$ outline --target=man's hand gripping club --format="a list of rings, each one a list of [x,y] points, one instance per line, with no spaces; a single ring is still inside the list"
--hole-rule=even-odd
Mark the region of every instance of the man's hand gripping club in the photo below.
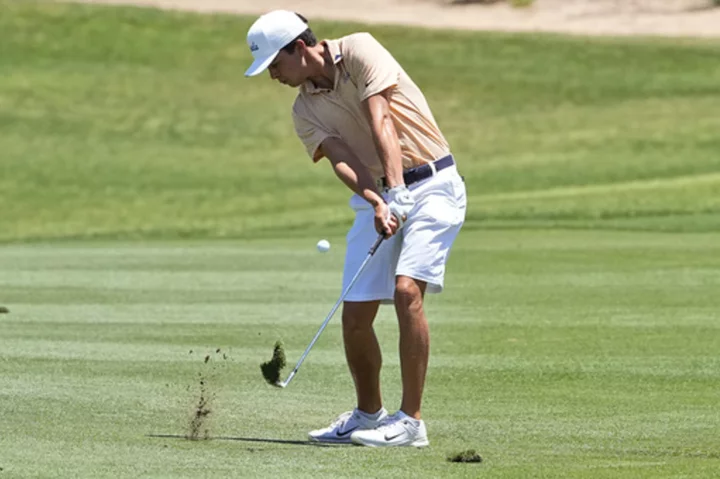
[[[398,226],[400,229],[407,220],[408,216],[415,205],[415,200],[406,186],[403,184],[391,188],[388,192],[388,198],[389,200],[388,207],[390,214],[397,218]]]
[[[405,185],[399,185],[392,188],[388,191],[388,203],[382,202],[375,205],[375,225],[378,232],[385,232],[387,237],[394,235],[398,230],[402,228],[415,204],[415,201],[410,192]]]

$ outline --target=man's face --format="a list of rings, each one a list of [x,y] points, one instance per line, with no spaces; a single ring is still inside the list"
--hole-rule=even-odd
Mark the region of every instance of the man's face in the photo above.
[[[288,54],[285,50],[281,50],[268,68],[271,78],[291,87],[298,87],[306,81],[306,77],[304,73],[305,67],[304,57],[302,53],[305,49],[302,41],[297,41],[293,54]]]

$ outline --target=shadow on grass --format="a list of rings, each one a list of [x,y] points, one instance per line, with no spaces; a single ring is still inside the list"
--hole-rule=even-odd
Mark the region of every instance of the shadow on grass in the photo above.
[[[221,436],[216,437],[211,437],[202,440],[211,440],[234,441],[244,442],[263,443],[281,444],[317,447],[335,447],[335,445],[325,444],[307,441],[291,440],[264,438],[225,437]],[[187,436],[182,435],[162,434],[147,434],[146,437],[154,438],[173,439],[180,439],[189,440]]]

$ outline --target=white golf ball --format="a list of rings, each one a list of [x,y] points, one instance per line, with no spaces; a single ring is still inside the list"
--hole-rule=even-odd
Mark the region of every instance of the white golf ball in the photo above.
[[[318,242],[316,247],[318,251],[324,253],[330,250],[330,244],[327,240],[323,239]]]

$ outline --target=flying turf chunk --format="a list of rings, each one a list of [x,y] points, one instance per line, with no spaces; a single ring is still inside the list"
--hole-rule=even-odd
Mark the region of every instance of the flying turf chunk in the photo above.
[[[283,345],[281,341],[277,341],[274,348],[273,355],[270,361],[261,364],[261,369],[263,376],[268,383],[276,386],[280,379],[281,370],[286,366],[286,359]]]

